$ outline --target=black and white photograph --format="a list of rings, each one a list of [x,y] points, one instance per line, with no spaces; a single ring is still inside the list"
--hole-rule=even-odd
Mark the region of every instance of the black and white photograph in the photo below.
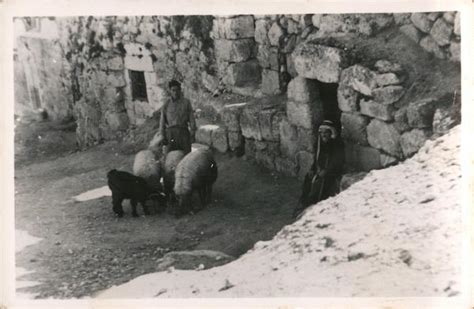
[[[185,299],[192,308],[194,301],[228,299],[239,305],[239,299],[290,299],[272,307],[285,306],[305,300],[301,307],[310,306],[312,300],[332,298],[435,298],[461,309],[468,305],[470,283],[467,221],[472,218],[465,200],[467,186],[463,161],[465,104],[473,104],[464,91],[473,85],[464,81],[461,73],[473,67],[461,59],[468,37],[461,37],[461,26],[473,11],[461,11],[471,1],[459,1],[451,8],[402,11],[363,11],[348,6],[344,12],[325,12],[310,4],[295,14],[287,9],[220,13],[210,10],[193,14],[165,14],[153,8],[143,14],[102,14],[91,9],[89,14],[12,14],[9,22],[11,46],[11,95],[12,151],[12,237],[13,277],[10,287],[14,297],[0,306],[15,308],[14,303],[33,304],[45,300],[71,300],[100,301]]]

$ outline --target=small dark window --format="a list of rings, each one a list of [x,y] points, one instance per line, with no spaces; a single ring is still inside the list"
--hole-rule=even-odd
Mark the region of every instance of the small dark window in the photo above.
[[[138,71],[129,70],[130,79],[131,81],[132,99],[134,100],[147,101],[147,97],[146,84],[144,74],[144,72]]]

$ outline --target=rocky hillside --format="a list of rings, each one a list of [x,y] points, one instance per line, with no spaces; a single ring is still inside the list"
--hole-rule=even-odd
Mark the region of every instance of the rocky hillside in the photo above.
[[[338,195],[308,209],[298,221],[284,228],[270,241],[257,243],[254,248],[237,260],[226,265],[206,270],[187,271],[170,268],[166,271],[142,276],[122,285],[100,293],[98,298],[253,297],[284,297],[309,296],[313,297],[428,296],[457,296],[461,290],[461,206],[460,202],[461,182],[461,170],[459,162],[460,126],[434,141],[428,141],[414,157],[394,167],[371,172],[362,180]]]

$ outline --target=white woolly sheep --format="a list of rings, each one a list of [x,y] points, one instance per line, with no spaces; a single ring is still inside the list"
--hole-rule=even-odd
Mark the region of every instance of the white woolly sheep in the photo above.
[[[159,192],[163,192],[162,187],[160,182],[161,178],[161,166],[160,161],[155,159],[155,155],[152,151],[147,149],[141,151],[136,154],[133,165],[133,173],[135,176],[142,177],[153,190]]]
[[[163,176],[164,192],[167,197],[168,201],[172,201],[172,195],[175,182],[175,171],[178,164],[182,159],[185,155],[183,151],[179,150],[171,151],[166,155],[163,166]]]
[[[176,167],[174,192],[178,201],[178,208],[176,212],[177,216],[181,215],[190,210],[193,209],[191,204],[192,194],[196,189],[198,191],[202,207],[206,205],[211,201],[212,189],[212,184],[216,181],[218,173],[217,165],[211,151],[206,149],[200,149],[186,155]]]

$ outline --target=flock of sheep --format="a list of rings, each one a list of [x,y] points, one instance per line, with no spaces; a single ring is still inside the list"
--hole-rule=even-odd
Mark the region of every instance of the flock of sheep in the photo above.
[[[211,201],[212,187],[217,178],[218,171],[216,162],[210,149],[198,149],[187,154],[180,150],[171,151],[164,155],[164,161],[158,159],[158,152],[151,148],[138,152],[135,157],[133,167],[133,174],[124,171],[112,170],[107,173],[108,185],[112,193],[113,212],[122,218],[124,212],[122,206],[123,200],[129,199],[132,207],[132,215],[137,217],[137,203],[141,204],[145,215],[150,214],[149,205],[159,213],[167,210],[178,217],[190,212],[201,209],[192,204],[192,196],[194,191],[198,192],[202,208]]]

